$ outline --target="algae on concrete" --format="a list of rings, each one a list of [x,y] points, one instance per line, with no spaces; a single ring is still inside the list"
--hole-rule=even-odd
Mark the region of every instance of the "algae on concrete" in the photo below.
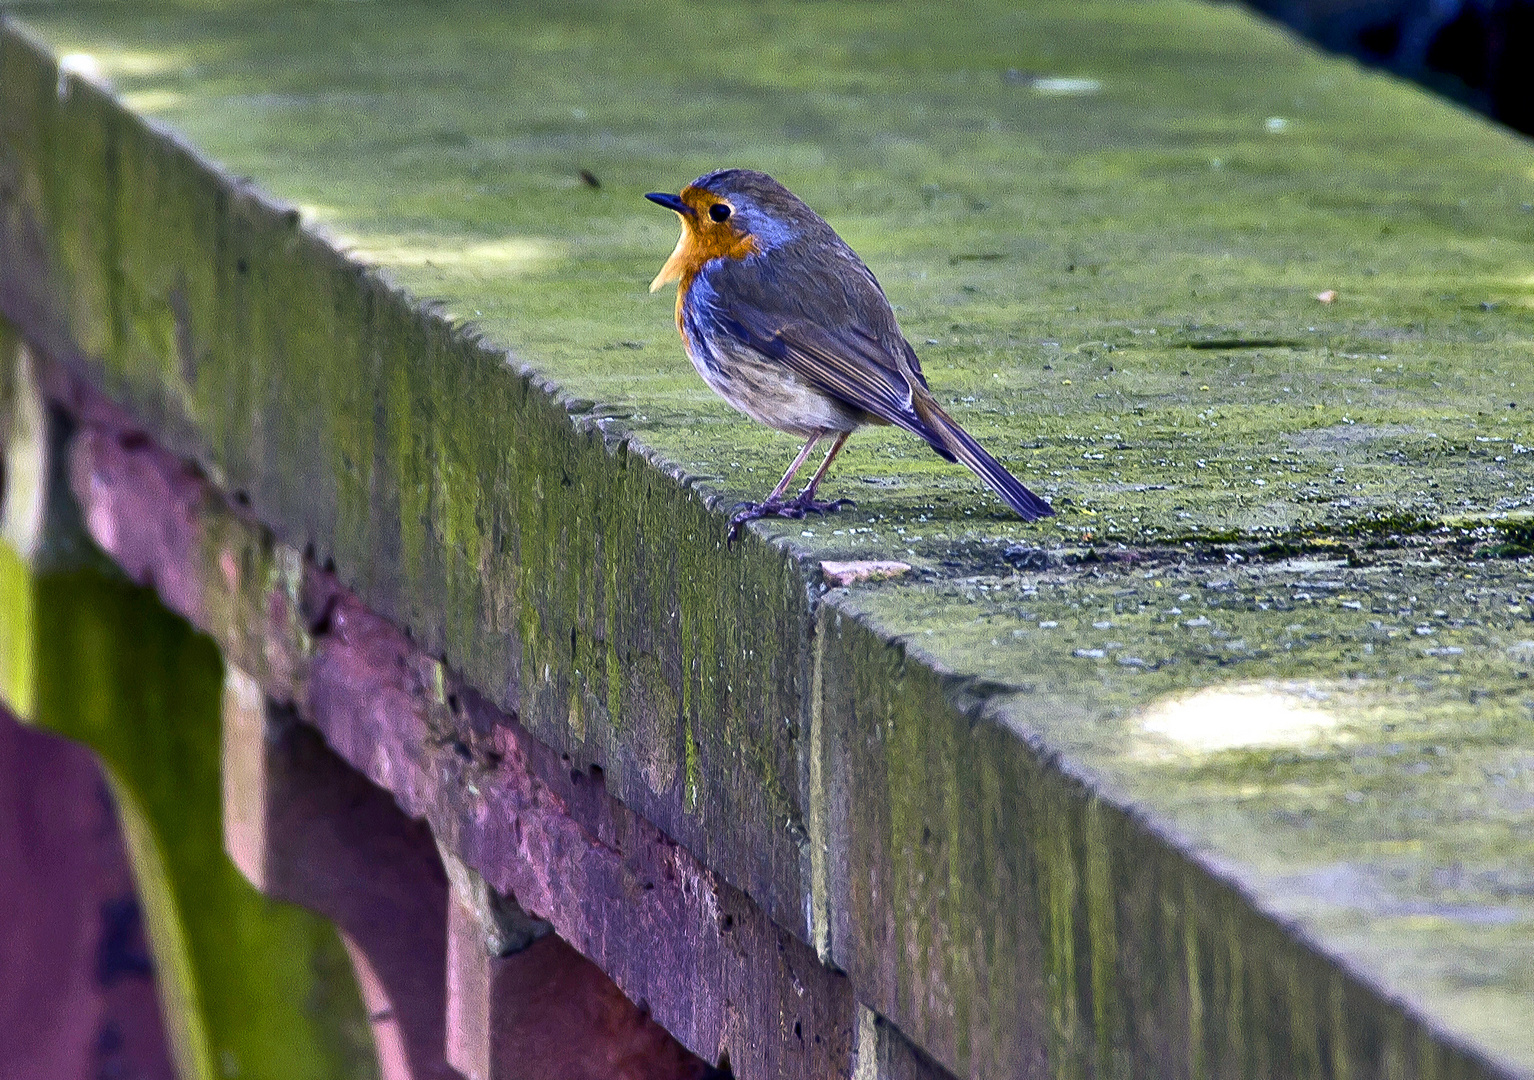
[[[1359,1004],[1385,996],[1506,1068],[1534,1069],[1526,994],[1527,749],[1534,746],[1529,510],[1534,504],[1534,157],[1526,140],[1347,61],[1321,57],[1231,6],[1155,3],[767,4],[318,5],[301,7],[20,4],[29,27],[226,167],[293,203],[298,217],[539,372],[513,375],[455,339],[410,325],[352,265],[315,256],[298,228],[277,235],[240,196],[218,201],[190,161],[154,154],[152,133],[117,129],[104,108],[55,104],[53,84],[13,59],[13,94],[71,147],[25,147],[47,191],[60,279],[82,284],[68,336],[119,393],[340,573],[552,741],[609,767],[609,784],[861,979],[869,1001],[953,1069],[978,1073],[1012,1060],[1017,1033],[1048,1031],[1057,1072],[1125,1072],[1124,1046],[1188,1047],[1168,1070],[1403,1068],[1469,1068],[1397,1013]],[[643,291],[676,226],[638,196],[726,163],[767,168],[823,212],[880,275],[944,405],[1062,513],[1041,527],[1012,521],[971,478],[897,432],[860,433],[826,489],[860,504],[839,517],[757,526],[781,547],[724,552],[717,504],[761,494],[794,448],[715,401],[682,358],[667,303]],[[810,602],[784,554],[815,560],[879,554],[913,562],[912,579],[825,595],[816,626],[843,636],[803,654]],[[1191,853],[1134,876],[1147,835]],[[96,208],[109,160],[160,168],[115,176],[120,201]],[[1149,959],[1178,978],[1166,995],[1145,980]],[[1315,948],[1297,956],[1253,909]],[[579,433],[539,393],[558,385]],[[657,480],[656,460],[697,497]]]
[[[675,222],[638,197],[723,164],[748,164],[776,173],[838,227],[881,277],[942,398],[1017,471],[1070,503],[1045,532],[1018,527],[975,482],[896,431],[860,433],[834,478],[881,531],[926,516],[932,533],[1161,539],[1202,532],[1325,529],[1379,514],[1431,518],[1526,501],[1534,489],[1509,448],[1534,443],[1528,388],[1534,187],[1527,141],[1378,74],[1317,54],[1230,6],[1056,2],[1027,5],[659,5],[637,3],[420,6],[306,6],[277,21],[262,5],[17,5],[57,51],[89,55],[130,106],[171,124],[236,174],[254,176],[367,261],[529,359],[572,391],[628,412],[622,426],[734,499],[770,486],[792,440],[756,429],[711,396],[682,356],[667,304],[643,288],[674,240]]]
[[[1233,881],[1264,911],[1397,999],[1515,1073],[1534,1057],[1526,1011],[1534,956],[1526,946],[1534,914],[1525,877],[1534,777],[1527,768],[1534,713],[1534,586],[1526,560],[1461,560],[1421,547],[1375,552],[1364,562],[1319,558],[1204,562],[1180,553],[1149,560],[982,576],[900,590],[859,590],[826,610],[867,617],[916,663],[880,672],[873,656],[836,656],[827,670],[856,671],[857,729],[835,734],[834,785],[859,794],[846,816],[845,865],[830,906],[850,915],[832,929],[832,955],[853,974],[873,959],[867,889],[895,897],[884,917],[913,938],[905,980],[952,995],[948,1011],[927,1011],[937,1043],[961,1038],[940,1025],[973,1023],[988,1008],[998,966],[1017,954],[996,929],[1036,921],[1064,924],[1039,961],[1047,988],[1073,973],[1054,1025],[1106,1004],[1097,986],[1132,987],[1154,914],[1124,901],[1144,895],[1147,853],[1110,814],[1107,836],[1095,835],[1088,820],[1055,822],[1036,793],[1004,787],[986,773],[1026,772],[1024,745],[1047,747],[1106,804],[1126,806]],[[1251,980],[1273,963],[1243,943],[1255,928],[1234,908],[1225,927],[1190,912],[1173,923],[1204,936],[1205,968],[1247,953],[1245,979],[1224,982],[1174,952],[1150,967],[1180,973],[1170,984],[1203,988],[1204,1023],[1224,1031],[1311,1027],[1292,1015],[1261,1017]],[[959,671],[982,685],[956,732],[902,703],[919,694],[872,690],[882,680],[910,683],[924,670]],[[1333,1034],[1336,1048],[1371,1031],[1373,1013],[1355,1006]],[[967,891],[929,873],[932,854],[970,868]],[[1277,1075],[1280,1062],[1258,1054],[1246,1067]],[[1002,888],[976,885],[1006,872],[1018,883]],[[870,832],[899,854],[893,872]],[[882,737],[852,742],[871,723]],[[1007,870],[1028,851],[1033,864]]]

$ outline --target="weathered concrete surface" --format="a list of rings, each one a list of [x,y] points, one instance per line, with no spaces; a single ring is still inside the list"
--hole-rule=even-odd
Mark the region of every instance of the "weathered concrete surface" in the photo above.
[[[105,777],[88,750],[65,739],[25,727],[0,710],[0,926],[0,1075],[35,1080],[78,1080],[83,1077],[131,1077],[135,1080],[173,1080],[175,1074],[169,1056],[133,879]]]
[[[51,6],[28,13],[58,51],[88,52],[135,107],[169,119],[207,151],[303,208],[286,224],[247,188],[213,182],[196,162],[14,44],[4,54],[6,178],[0,306],[300,547],[576,764],[599,763],[610,788],[853,975],[859,994],[955,1072],[1079,1071],[1445,1073],[1471,1066],[1446,1044],[1463,1039],[1483,1066],[1534,1069],[1523,985],[1529,718],[1527,545],[1529,166],[1527,145],[1402,87],[1317,58],[1231,9],[1160,3],[989,8],[599,5],[543,10],[315,8],[275,23],[251,7],[198,13]],[[1037,531],[995,516],[967,478],[885,434],[862,435],[839,484],[859,487],[858,515],[756,532],[789,536],[804,577],[778,546],[724,552],[708,504],[752,494],[789,449],[708,400],[671,344],[667,309],[640,291],[673,238],[636,195],[749,153],[824,210],[881,274],[938,387],[965,423],[1068,511]],[[397,306],[363,261],[475,322],[567,387],[574,425],[528,376]],[[912,561],[912,578],[813,603],[815,558]],[[354,263],[328,255],[299,225],[306,215],[352,245]],[[1264,719],[1242,742],[1211,734],[1234,715]]]
[[[289,707],[274,706],[256,679],[230,668],[224,694],[224,813],[226,845],[240,870],[267,896],[297,904],[333,920],[344,936],[367,1001],[383,1080],[494,1080],[509,1077],[556,1080],[701,1080],[709,1069],[631,1001],[590,961],[542,929],[546,944],[497,942],[496,955],[487,948],[487,927],[450,896],[449,879],[428,826],[405,815],[391,795],[349,766]]]
[[[438,842],[598,963],[634,1001],[648,1001],[657,1020],[711,1064],[727,1058],[741,1076],[807,1077],[850,1075],[855,1051],[853,993],[845,978],[821,965],[812,951],[685,850],[606,793],[600,768],[583,768],[534,739],[453,672],[236,509],[226,506],[204,478],[122,426],[114,410],[59,373],[53,391],[82,418],[68,460],[69,483],[91,536],[134,581],[152,582],[174,609],[215,636],[224,655],[278,702],[294,705],[342,757],[393,796],[408,815],[428,821]],[[345,930],[353,913],[337,908],[332,914]]]

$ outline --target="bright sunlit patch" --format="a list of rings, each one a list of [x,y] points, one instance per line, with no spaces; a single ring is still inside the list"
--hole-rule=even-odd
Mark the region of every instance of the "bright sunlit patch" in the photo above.
[[[1032,89],[1037,93],[1050,96],[1075,96],[1095,94],[1101,90],[1103,84],[1097,79],[1082,77],[1037,77],[1032,82]]]
[[[60,57],[59,67],[67,72],[97,81],[103,78],[146,76],[181,70],[188,66],[187,57],[178,51],[162,51],[120,50],[109,48],[106,52],[94,53],[82,50],[69,52]]]
[[[63,55],[58,62],[58,69],[61,74],[74,75],[89,81],[100,82],[105,79],[105,71],[100,61],[90,53],[74,52]]]
[[[61,102],[69,97],[69,79],[73,77],[100,86],[107,86],[106,75],[98,59],[90,54],[81,52],[67,53],[59,58],[56,94]]]
[[[184,100],[183,95],[177,92],[168,90],[151,90],[124,94],[120,98],[128,108],[141,113],[153,113],[166,111],[178,107]]]
[[[1240,684],[1202,690],[1158,703],[1143,715],[1139,724],[1140,732],[1174,744],[1179,750],[1204,753],[1250,748],[1291,746],[1314,742],[1334,734],[1342,719],[1321,705],[1327,696],[1308,687],[1277,684]]]
[[[158,74],[170,71],[180,71],[187,66],[186,58],[182,54],[171,52],[114,51],[98,57],[101,67],[109,77],[138,77]]]
[[[363,261],[389,267],[434,267],[458,272],[480,270],[501,274],[525,272],[555,257],[556,245],[551,241],[538,238],[514,238],[491,241],[455,243],[437,238],[429,240],[379,236],[357,240],[351,248],[352,254]]]
[[[67,52],[59,58],[57,96],[64,101],[69,95],[69,79],[73,77],[110,90],[112,79],[142,77],[186,68],[185,58],[179,54],[166,52],[114,51],[99,55],[82,51]],[[132,107],[152,112],[152,105],[130,100]]]
[[[300,203],[295,205],[303,221],[309,224],[329,224],[339,220],[342,216],[340,209],[331,205],[307,203]],[[350,242],[355,244],[359,242],[354,239]]]

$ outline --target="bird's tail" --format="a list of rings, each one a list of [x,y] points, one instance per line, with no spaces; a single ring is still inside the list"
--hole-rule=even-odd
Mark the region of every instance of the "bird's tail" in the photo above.
[[[912,404],[927,429],[926,435],[933,447],[943,456],[966,465],[1014,510],[1023,519],[1030,521],[1054,515],[1052,507],[1020,482],[926,394],[918,390],[912,395]]]

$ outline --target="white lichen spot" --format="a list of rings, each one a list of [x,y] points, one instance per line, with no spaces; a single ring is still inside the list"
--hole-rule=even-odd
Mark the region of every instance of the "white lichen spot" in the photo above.
[[[154,89],[123,94],[121,99],[124,105],[135,112],[144,113],[158,113],[172,110],[183,104],[184,96],[176,91],[164,89]]]

